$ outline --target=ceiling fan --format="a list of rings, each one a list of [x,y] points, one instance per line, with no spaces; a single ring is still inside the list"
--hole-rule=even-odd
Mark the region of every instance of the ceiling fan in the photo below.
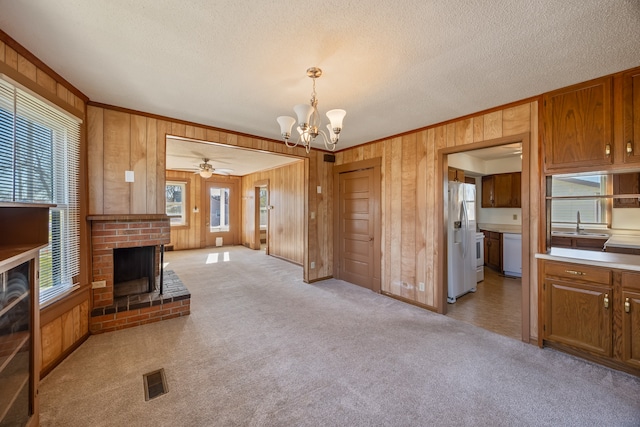
[[[202,178],[208,178],[212,176],[212,174],[229,175],[234,170],[230,169],[218,168],[214,168],[212,164],[210,164],[208,158],[203,158],[203,163],[198,164],[199,170],[194,173],[199,173]]]
[[[210,177],[214,174],[223,175],[230,175],[233,171],[233,169],[219,168],[215,168],[210,162],[209,164],[210,159],[203,157],[203,162],[197,165],[197,170],[196,168],[186,169],[187,170],[195,170],[194,174],[195,173],[206,179]],[[176,170],[181,170],[180,168]]]

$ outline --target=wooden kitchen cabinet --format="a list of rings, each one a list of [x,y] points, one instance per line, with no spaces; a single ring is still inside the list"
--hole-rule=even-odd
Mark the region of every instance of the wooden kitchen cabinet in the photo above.
[[[636,164],[640,163],[640,67],[623,74],[621,79],[622,103],[622,128],[620,131],[622,137],[618,139],[620,146],[616,149],[620,153],[618,158],[619,160],[621,155],[621,162],[625,164]],[[613,97],[616,102],[618,97]]]
[[[587,250],[602,251],[604,248],[604,244],[608,238],[575,237],[561,236],[555,236],[551,235],[551,247],[557,247],[578,249]]]
[[[622,341],[623,352],[622,357],[625,363],[635,367],[640,368],[640,273],[624,272],[622,276]]]
[[[486,266],[501,273],[503,272],[502,261],[503,257],[502,250],[502,233],[484,230],[483,232],[485,236],[484,243],[484,262]]]
[[[541,321],[541,345],[546,344],[615,368],[621,369],[640,376],[640,273],[623,270],[557,261],[543,260],[540,265],[540,281],[541,309],[539,314]]]
[[[544,334],[547,339],[591,352],[600,355],[610,357],[612,353],[612,327],[613,295],[611,283],[611,272],[590,267],[549,262],[545,264],[545,270],[544,288],[546,311],[544,326]]]
[[[498,174],[482,176],[482,208],[497,208],[502,207],[517,208],[521,208],[521,172]]]
[[[613,195],[634,194],[640,194],[640,173],[626,173],[622,174],[613,174]],[[617,198],[613,199],[613,208],[640,208],[640,198],[635,197],[633,198]]]
[[[552,170],[568,168],[608,166],[613,163],[613,148],[612,77],[608,76],[543,94],[542,140],[545,148],[545,170]]]
[[[461,182],[465,183],[465,175],[464,170],[457,169],[449,166],[448,171],[448,180],[451,181]]]

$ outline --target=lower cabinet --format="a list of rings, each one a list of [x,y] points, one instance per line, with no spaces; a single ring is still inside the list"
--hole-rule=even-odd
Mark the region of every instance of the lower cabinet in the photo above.
[[[541,260],[541,289],[542,301],[540,317],[544,321],[541,328],[542,344],[553,345],[559,344],[560,348],[596,361],[640,375],[640,274],[621,270],[546,260]]]
[[[622,305],[623,309],[622,318],[622,336],[623,348],[622,357],[624,362],[640,369],[640,273],[630,273],[626,272],[622,274]]]
[[[502,233],[484,230],[483,232],[485,236],[484,243],[484,261],[486,266],[498,272],[502,273],[503,269],[502,262],[503,258],[502,239]]]

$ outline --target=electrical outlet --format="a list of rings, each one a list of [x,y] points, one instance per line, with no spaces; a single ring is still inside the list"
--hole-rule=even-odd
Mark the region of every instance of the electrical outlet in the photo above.
[[[104,280],[100,280],[102,281],[98,281],[92,282],[92,289],[103,288],[107,287],[106,286],[106,281]]]
[[[313,260],[310,264],[310,268],[313,269],[315,269],[315,263]]]
[[[518,219],[518,215],[517,214],[513,214],[513,220],[517,220]]]
[[[425,290],[425,286],[424,282],[419,282],[419,291],[424,292]]]

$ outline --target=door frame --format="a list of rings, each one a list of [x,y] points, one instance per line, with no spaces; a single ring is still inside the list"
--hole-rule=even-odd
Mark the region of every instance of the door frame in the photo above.
[[[334,201],[333,206],[333,215],[334,219],[333,234],[333,277],[339,279],[340,248],[339,205],[340,200],[339,175],[342,173],[360,171],[358,170],[372,169],[374,185],[373,191],[374,199],[373,203],[374,207],[374,267],[372,290],[377,293],[381,293],[381,254],[382,250],[381,229],[381,174],[382,158],[371,159],[338,165],[333,166],[333,197]]]
[[[517,143],[522,143],[521,203],[522,260],[521,325],[521,341],[530,343],[531,283],[530,217],[530,198],[529,185],[531,177],[530,158],[530,132],[510,136],[457,146],[446,147],[438,150],[438,159],[436,177],[436,188],[440,190],[440,197],[436,197],[436,209],[438,213],[437,233],[438,249],[438,266],[437,283],[440,285],[435,287],[435,300],[437,304],[437,312],[443,314],[447,313],[447,285],[448,281],[447,264],[447,223],[446,200],[448,193],[448,155],[470,151],[478,149]]]
[[[209,232],[209,228],[207,219],[210,213],[210,204],[209,195],[207,189],[212,184],[230,188],[230,209],[229,220],[233,219],[233,223],[230,222],[230,231],[228,232],[231,236],[231,242],[222,241],[224,246],[230,245],[236,245],[240,244],[240,236],[242,224],[241,217],[241,202],[240,185],[241,181],[239,177],[232,176],[224,177],[220,175],[212,175],[212,177],[203,180],[201,188],[204,215],[201,215],[201,247],[212,247],[216,245],[208,245],[207,242]],[[230,212],[233,207],[235,215]]]
[[[261,246],[260,235],[260,192],[262,188],[266,188],[267,194],[267,220],[266,243],[266,254],[269,255],[269,235],[270,227],[269,223],[270,211],[269,199],[270,195],[269,190],[269,179],[265,179],[261,180],[255,181],[253,185],[254,189],[254,240],[252,249],[256,250],[260,250]]]

